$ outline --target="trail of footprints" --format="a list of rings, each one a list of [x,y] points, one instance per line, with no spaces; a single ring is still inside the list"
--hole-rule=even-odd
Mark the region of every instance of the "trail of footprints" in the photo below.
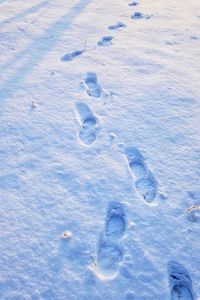
[[[62,62],[70,62],[74,60],[76,58],[82,55],[86,50],[86,42],[83,50],[77,50],[70,52],[66,54],[60,58]],[[109,36],[105,36],[101,37],[97,43],[98,46],[107,46],[107,47],[112,45],[113,37],[114,36],[107,35]],[[124,23],[119,21],[119,22],[116,23],[108,26],[108,30],[114,31],[121,30],[127,27]],[[131,14],[131,19],[135,20],[142,19],[150,19],[150,16],[148,15],[144,15],[140,12],[136,11],[132,16]],[[138,4],[138,2],[134,1],[133,1],[128,4],[131,7],[136,7]]]
[[[97,268],[98,276],[105,279],[111,279],[117,276],[120,265],[123,261],[123,237],[124,239],[127,223],[123,205],[119,202],[110,202],[107,209],[107,214],[105,220],[104,230],[100,234],[97,246],[97,260],[96,264]],[[137,147],[126,147],[125,153],[131,173],[133,178],[135,189],[140,197],[148,203],[153,202],[156,197],[158,186],[158,184],[152,172],[147,165],[143,156]],[[185,300],[194,300],[194,293],[192,289],[192,282],[189,274],[185,267],[177,262],[171,261],[168,264],[169,283],[171,295],[171,300],[176,300],[180,299]],[[76,111],[78,115],[79,123],[79,140],[88,147],[96,141],[98,131],[100,127],[100,121],[88,105],[83,102],[76,102]],[[84,89],[89,97],[96,98],[100,98],[102,95],[102,89],[98,81],[96,73],[92,72],[88,72],[83,80]],[[85,51],[85,46],[83,50],[78,50],[68,53],[61,58],[61,61],[66,62],[72,61],[76,58],[82,55]],[[97,43],[98,46],[108,46],[112,45],[113,37],[111,36],[103,36]],[[126,28],[125,24],[121,22],[114,23],[116,24],[108,26],[108,30],[114,31]],[[141,12],[136,12],[130,17],[135,20],[142,19],[149,19],[151,16],[144,16]],[[128,4],[130,7],[134,7],[138,5],[138,2],[134,1]]]

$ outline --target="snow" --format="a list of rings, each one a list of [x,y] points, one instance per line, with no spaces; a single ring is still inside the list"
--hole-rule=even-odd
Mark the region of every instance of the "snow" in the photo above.
[[[12,0],[0,0],[0,58],[1,72],[0,79],[1,137],[0,188],[1,192],[0,299],[5,300],[151,300],[200,299],[199,213],[200,199],[199,145],[199,74],[200,38],[199,34],[200,2],[196,0],[189,1],[167,0],[163,1],[147,0],[130,1],[126,0],[107,1],[85,0],[36,0],[32,1]]]

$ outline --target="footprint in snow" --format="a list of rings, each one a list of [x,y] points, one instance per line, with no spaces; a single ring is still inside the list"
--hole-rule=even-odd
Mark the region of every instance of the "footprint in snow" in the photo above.
[[[113,37],[111,36],[105,36],[101,38],[100,39],[97,44],[99,46],[110,46],[112,43]]]
[[[126,26],[125,24],[121,22],[117,22],[116,24],[108,26],[108,29],[111,30],[119,30],[127,27]]]
[[[150,19],[150,16],[146,15],[145,17],[142,13],[138,12],[136,12],[130,17],[135,20],[142,19]]]
[[[191,36],[190,39],[194,40],[198,40],[198,37],[194,36]]]
[[[109,239],[111,241],[116,242],[124,236],[126,224],[125,221],[125,217],[122,204],[118,202],[111,202],[108,209],[105,225],[105,234],[108,240]]]
[[[130,17],[133,19],[142,19],[144,17],[142,13],[138,12],[136,12]]]
[[[133,6],[139,5],[138,4],[138,3],[134,1],[128,4],[128,5],[132,7]]]
[[[156,197],[157,189],[157,182],[153,174],[149,169],[146,164],[142,155],[138,149],[134,147],[127,147],[125,151],[129,164],[129,166],[135,178],[135,187],[140,196],[147,202],[151,203],[155,198]]]
[[[61,56],[61,61],[66,62],[74,60],[75,58],[81,55],[86,51],[84,50],[77,50],[75,51],[74,51],[70,53],[68,53],[62,57]]]
[[[85,41],[85,45],[83,50],[78,50],[65,54],[62,58],[61,56],[61,61],[66,62],[72,61],[73,60],[77,57],[81,55],[85,52],[86,48],[86,43]]]
[[[111,279],[117,275],[120,262],[122,262],[123,258],[123,250],[121,244],[121,240],[125,234],[126,226],[125,216],[122,204],[118,202],[111,202],[109,205],[105,222],[105,226],[103,234],[100,237],[98,245],[97,260],[98,272],[100,276],[104,278]]]
[[[174,261],[170,261],[168,264],[169,282],[170,287],[171,291],[171,300],[179,300],[177,299],[186,300],[194,300],[194,294],[192,290],[192,281],[188,272],[185,267],[184,267],[180,264],[179,263]]]
[[[80,123],[79,138],[83,143],[87,145],[91,145],[96,139],[97,132],[99,128],[99,122],[98,118],[94,115],[88,105],[82,102],[78,102],[76,105],[76,107],[79,117]]]
[[[90,97],[94,97],[97,98],[101,96],[102,90],[99,84],[98,85],[97,77],[96,73],[90,72],[89,71],[83,81],[85,90],[87,91],[87,93]]]
[[[61,56],[61,61],[66,62],[71,61],[75,58],[79,56],[84,52],[83,50],[81,51],[82,50],[78,50],[70,53],[68,53],[62,57]]]

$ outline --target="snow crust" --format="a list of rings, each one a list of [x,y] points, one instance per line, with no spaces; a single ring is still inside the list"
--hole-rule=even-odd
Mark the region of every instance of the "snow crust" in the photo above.
[[[200,126],[199,122],[200,42],[199,26],[200,14],[200,4],[199,0],[173,1],[140,0],[136,1],[120,0],[113,1],[109,0],[36,0],[32,1],[12,0],[0,0],[0,116],[1,120],[0,177],[1,220],[0,225],[1,240],[0,247],[0,299],[6,300],[174,300],[181,296],[184,300],[200,299],[200,243],[199,239],[200,219],[188,217],[188,208],[200,206]]]

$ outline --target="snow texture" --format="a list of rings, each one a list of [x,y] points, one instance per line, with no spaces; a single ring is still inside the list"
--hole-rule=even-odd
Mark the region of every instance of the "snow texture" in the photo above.
[[[199,213],[200,201],[200,128],[199,124],[200,40],[199,26],[200,16],[200,0],[131,1],[127,0],[34,0],[30,1],[16,0],[0,0],[0,134],[1,138],[0,157],[0,231],[1,235],[0,252],[0,300],[11,300],[200,300],[200,243],[199,239],[200,223]]]

